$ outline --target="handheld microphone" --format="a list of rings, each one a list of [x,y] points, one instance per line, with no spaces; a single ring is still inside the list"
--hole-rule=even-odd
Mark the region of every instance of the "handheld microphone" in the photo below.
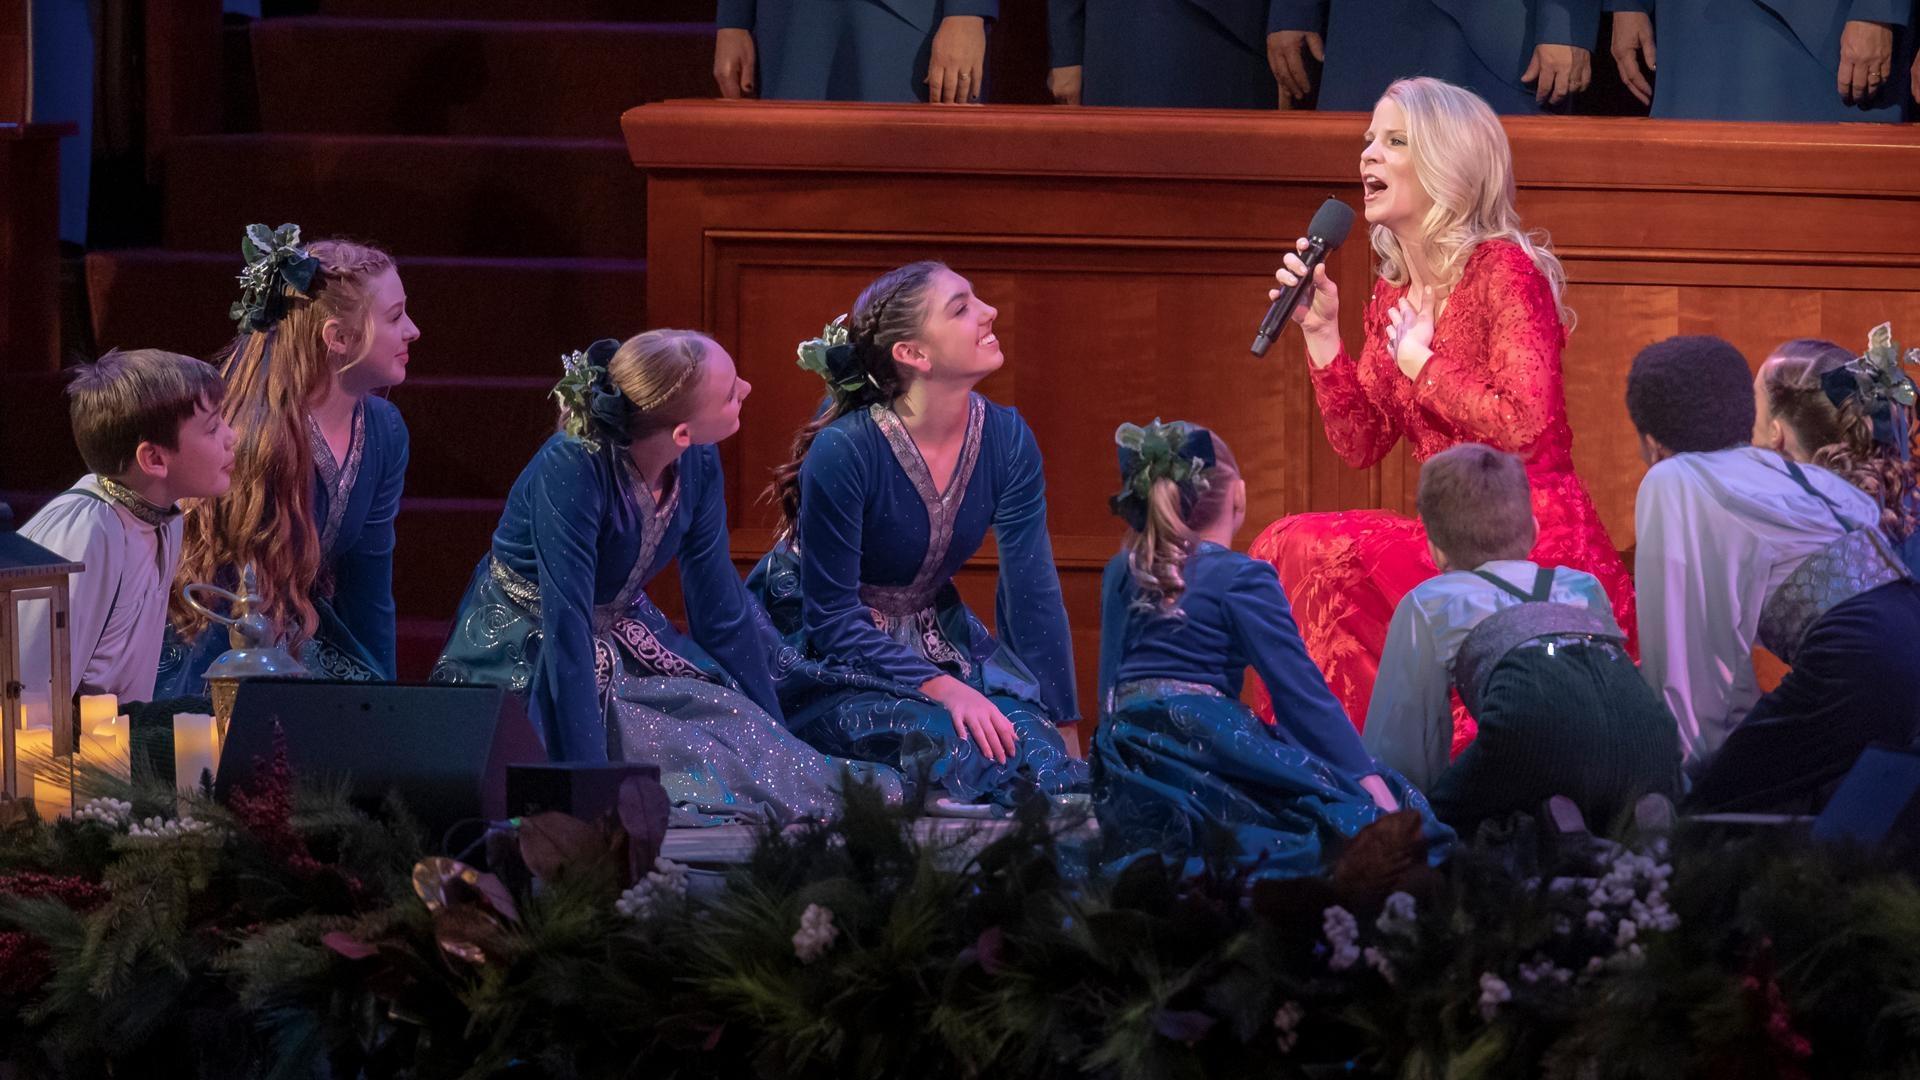
[[[1309,246],[1301,256],[1307,270],[1294,285],[1286,289],[1273,301],[1261,322],[1251,350],[1254,355],[1264,357],[1299,303],[1311,291],[1316,270],[1330,252],[1340,247],[1350,232],[1354,219],[1354,212],[1351,207],[1335,198],[1329,198],[1314,215],[1308,229]]]

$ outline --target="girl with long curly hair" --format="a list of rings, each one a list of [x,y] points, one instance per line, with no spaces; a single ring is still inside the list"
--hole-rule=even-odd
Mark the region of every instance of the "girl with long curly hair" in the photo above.
[[[336,238],[302,245],[297,225],[271,231],[257,225],[248,229],[242,299],[232,309],[241,331],[217,360],[226,389],[220,409],[238,438],[230,492],[191,503],[184,509],[184,541],[177,581],[237,585],[242,567],[252,566],[261,608],[314,676],[344,680],[392,680],[396,673],[396,639],[392,568],[397,513],[409,454],[408,432],[397,409],[378,393],[403,381],[418,329],[407,312],[407,296],[392,258],[377,248]],[[175,593],[161,667],[159,697],[202,693],[206,668],[227,646],[227,635]]]

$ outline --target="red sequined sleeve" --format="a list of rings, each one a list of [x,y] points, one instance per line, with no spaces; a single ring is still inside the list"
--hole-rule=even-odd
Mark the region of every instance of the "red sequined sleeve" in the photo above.
[[[1437,350],[1420,374],[1414,389],[1414,401],[1460,439],[1480,441],[1510,452],[1522,452],[1539,438],[1553,417],[1564,412],[1561,357],[1565,336],[1549,283],[1520,247],[1506,242],[1493,241],[1470,262],[1450,303],[1473,305],[1473,310],[1451,312],[1457,332]]]
[[[1385,309],[1382,284],[1377,283],[1363,314],[1363,361],[1355,361],[1344,347],[1324,369],[1308,366],[1328,441],[1346,464],[1355,469],[1366,469],[1383,459],[1401,437],[1401,431],[1369,395],[1359,376],[1359,363],[1372,360],[1371,352],[1385,349]]]

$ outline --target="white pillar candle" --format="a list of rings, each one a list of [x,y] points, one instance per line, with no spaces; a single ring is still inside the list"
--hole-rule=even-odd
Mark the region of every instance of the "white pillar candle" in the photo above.
[[[22,726],[26,728],[48,728],[51,724],[51,715],[48,694],[26,691],[21,694],[21,704]]]
[[[217,722],[210,714],[177,714],[173,719],[176,788],[183,791],[198,791],[203,771],[217,771],[220,752],[220,740]]]
[[[118,714],[117,698],[109,693],[99,695],[82,695],[79,699],[80,708],[79,717],[79,730],[83,733],[91,733],[103,726],[110,725]]]

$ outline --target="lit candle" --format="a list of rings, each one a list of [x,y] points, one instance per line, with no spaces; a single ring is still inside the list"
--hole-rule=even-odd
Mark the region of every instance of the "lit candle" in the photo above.
[[[217,771],[220,752],[220,741],[217,723],[210,714],[182,714],[173,717],[176,788],[183,790],[198,790],[203,771]]]
[[[69,815],[72,810],[72,787],[60,777],[36,773],[34,777],[33,797],[37,811],[42,820],[50,821],[55,818]]]
[[[16,791],[25,794],[33,792],[35,785],[29,781],[36,777],[37,768],[50,766],[52,761],[52,734],[50,729],[42,727],[16,731]]]
[[[122,744],[116,737],[111,727],[105,727],[96,732],[86,732],[82,734],[79,755],[80,761],[94,768],[110,772],[124,779],[130,775],[128,757]]]
[[[100,727],[111,723],[118,713],[117,698],[110,694],[82,695],[79,699],[79,730],[84,733],[96,731]]]
[[[51,726],[51,715],[48,695],[44,693],[23,692],[20,699],[21,704],[22,726],[28,728],[47,728]]]

